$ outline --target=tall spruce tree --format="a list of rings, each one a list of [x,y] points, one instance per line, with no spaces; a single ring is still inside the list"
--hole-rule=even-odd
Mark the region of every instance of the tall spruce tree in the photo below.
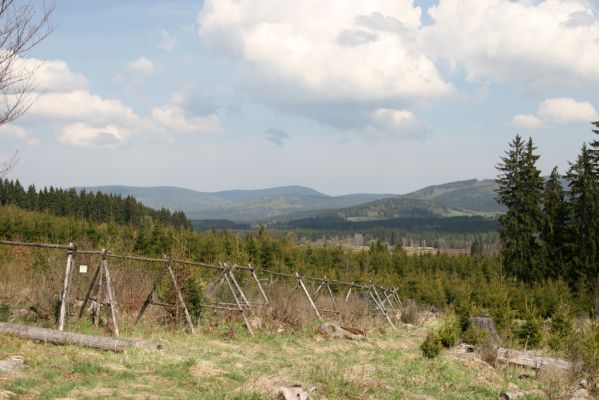
[[[544,270],[543,263],[543,248],[539,237],[542,222],[541,200],[543,188],[543,179],[535,163],[540,157],[534,153],[535,149],[531,137],[526,144],[520,136],[516,135],[501,161],[496,167],[499,172],[496,182],[500,185],[497,190],[499,203],[507,207],[506,213],[502,214],[499,219],[501,226],[499,231],[502,244],[502,253],[505,271],[528,283],[543,277]]]
[[[565,201],[565,193],[557,167],[552,170],[549,179],[545,182],[545,186],[543,194],[543,218],[541,236],[545,250],[544,252],[546,259],[544,264],[545,268],[546,276],[551,277],[565,276],[568,274],[566,250],[567,236],[568,205]]]
[[[594,167],[597,178],[599,181],[599,121],[591,123],[596,128],[592,130],[596,137],[590,144],[590,148],[589,150]]]
[[[572,270],[571,281],[583,281],[590,284],[597,276],[599,269],[599,184],[592,154],[584,143],[575,163],[572,163],[566,176],[569,181],[569,197],[571,214],[569,224],[573,247],[572,258]]]

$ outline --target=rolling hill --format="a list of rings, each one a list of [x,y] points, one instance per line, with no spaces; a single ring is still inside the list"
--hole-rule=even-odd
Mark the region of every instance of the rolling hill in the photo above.
[[[119,194],[125,196],[130,195],[150,207],[184,211],[189,218],[195,220],[228,220],[238,222],[263,222],[268,224],[287,222],[295,219],[328,216],[333,216],[349,221],[369,221],[398,218],[468,216],[492,216],[503,210],[495,201],[495,182],[491,180],[479,180],[473,179],[431,186],[404,195],[390,194],[372,194],[362,193],[337,196],[331,196],[303,186],[287,186],[253,190],[232,190],[216,192],[203,192],[175,187],[150,187],[108,186],[86,187],[88,191],[96,191]]]

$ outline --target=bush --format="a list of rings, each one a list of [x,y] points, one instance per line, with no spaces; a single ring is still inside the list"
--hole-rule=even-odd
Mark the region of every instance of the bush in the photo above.
[[[542,338],[541,328],[542,322],[538,319],[530,317],[516,330],[516,337],[522,345],[526,348],[536,348],[540,345]]]
[[[454,346],[458,343],[460,339],[461,331],[460,325],[457,319],[454,315],[449,315],[438,333],[439,338],[443,347],[448,348]]]
[[[487,338],[487,330],[479,328],[473,325],[470,325],[463,334],[463,338],[464,342],[472,345],[477,346],[483,343]]]
[[[571,334],[567,340],[567,351],[569,358],[577,364],[581,366],[582,370],[587,373],[593,375],[599,373],[599,326],[592,324],[584,329],[578,330],[575,333]]]
[[[0,303],[0,322],[8,322],[10,318],[10,305],[7,303]]]
[[[437,357],[440,353],[443,347],[440,339],[437,333],[433,332],[429,332],[423,343],[421,344],[420,349],[422,352],[423,356],[431,359]]]
[[[557,308],[552,317],[550,336],[548,342],[549,347],[554,350],[560,350],[564,348],[566,338],[570,335],[573,330],[573,319],[568,305],[561,303]]]

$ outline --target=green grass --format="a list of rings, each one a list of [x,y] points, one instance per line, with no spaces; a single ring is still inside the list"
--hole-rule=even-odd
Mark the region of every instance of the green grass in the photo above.
[[[118,354],[68,346],[57,346],[26,341],[7,336],[0,336],[0,358],[16,354],[25,356],[27,368],[13,375],[0,375],[0,387],[24,398],[52,399],[56,398],[81,399],[121,398],[128,399],[273,399],[272,392],[280,385],[299,384],[316,389],[311,398],[320,399],[495,399],[510,381],[523,389],[539,387],[539,383],[532,381],[518,381],[516,371],[486,369],[464,363],[446,354],[432,360],[422,357],[418,348],[426,333],[426,328],[369,334],[365,342],[319,339],[312,328],[300,332],[279,334],[260,332],[254,337],[249,337],[241,325],[232,324],[209,333],[202,333],[192,336],[184,332],[144,327],[125,333],[129,336],[145,336],[145,341],[163,344],[163,350],[135,349]],[[90,332],[93,328],[87,324],[70,327],[75,330]],[[237,333],[233,339],[221,336],[232,326]]]

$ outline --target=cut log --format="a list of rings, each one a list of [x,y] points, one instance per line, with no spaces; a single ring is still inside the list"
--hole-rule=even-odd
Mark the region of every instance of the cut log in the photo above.
[[[573,363],[565,360],[558,359],[540,356],[525,352],[511,349],[499,348],[497,351],[497,360],[495,361],[539,370],[543,368],[550,368],[565,372],[570,371],[573,367]]]
[[[140,341],[113,338],[60,331],[52,329],[48,329],[8,323],[0,323],[0,334],[4,334],[13,335],[23,339],[32,340],[57,344],[68,344],[97,349],[117,352],[121,352],[128,348],[148,348],[146,347],[161,348],[158,346],[149,346]]]

